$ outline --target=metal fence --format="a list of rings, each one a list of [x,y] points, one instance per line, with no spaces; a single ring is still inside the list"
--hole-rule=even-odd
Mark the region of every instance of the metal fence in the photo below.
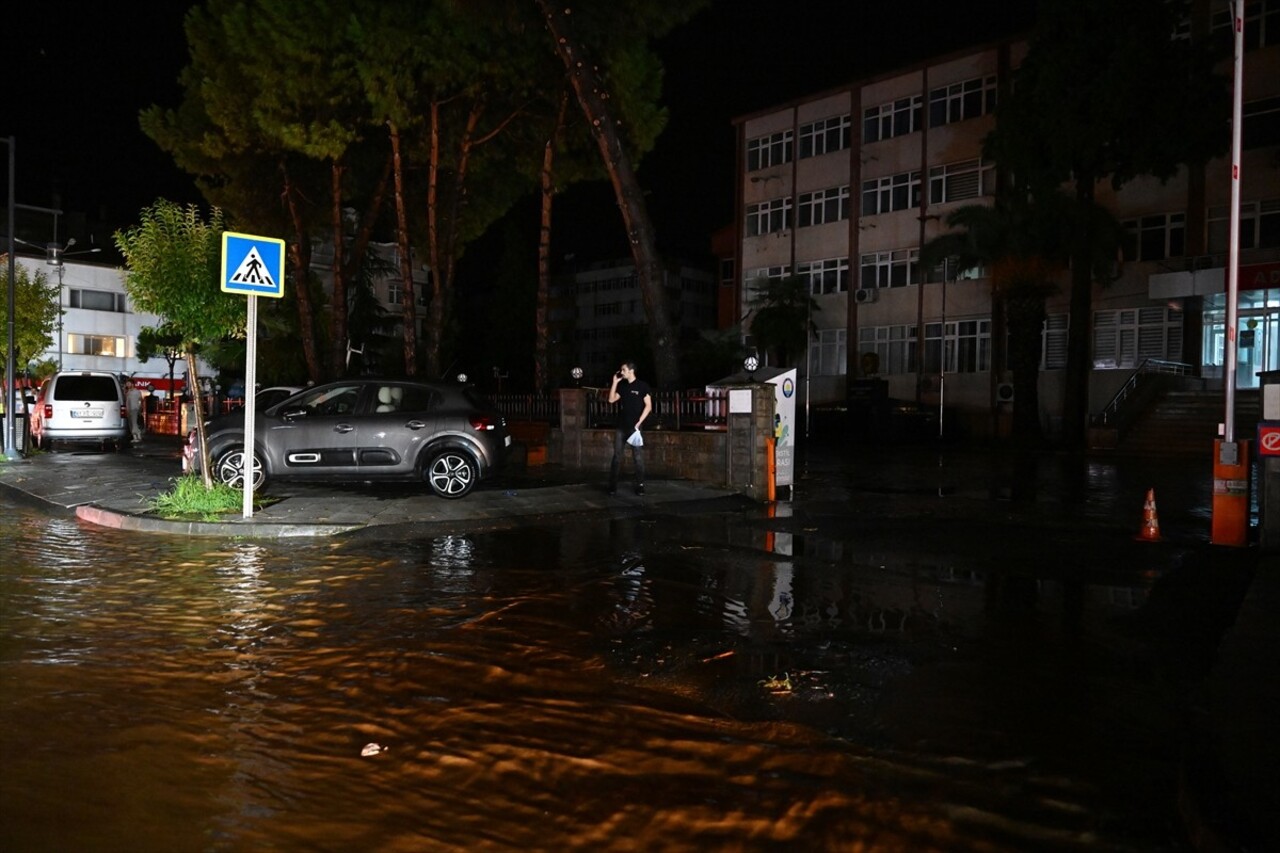
[[[654,410],[649,419],[650,428],[674,429],[725,429],[728,409],[728,388],[706,388],[680,391],[660,391],[652,393]],[[509,421],[540,421],[559,424],[559,395],[527,395],[498,395],[491,398],[498,409]],[[606,403],[606,392],[602,389],[587,389],[587,427],[592,428],[608,428],[616,423],[617,405]]]

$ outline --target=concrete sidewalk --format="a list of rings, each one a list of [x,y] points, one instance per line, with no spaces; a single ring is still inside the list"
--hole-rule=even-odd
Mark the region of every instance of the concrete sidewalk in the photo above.
[[[588,511],[616,511],[678,502],[735,499],[732,492],[691,482],[670,480],[648,482],[645,497],[634,496],[625,483],[614,498],[606,494],[603,471],[598,483],[560,476],[554,469],[512,470],[482,484],[461,500],[447,500],[436,497],[422,484],[319,486],[289,483],[274,484],[265,496],[270,502],[247,518],[238,513],[226,514],[211,522],[159,518],[148,507],[157,496],[172,489],[173,479],[181,475],[180,447],[176,440],[150,437],[121,453],[66,450],[40,454],[0,465],[0,484],[25,499],[101,526],[159,534],[272,538],[329,536],[377,526],[492,526],[530,517]]]

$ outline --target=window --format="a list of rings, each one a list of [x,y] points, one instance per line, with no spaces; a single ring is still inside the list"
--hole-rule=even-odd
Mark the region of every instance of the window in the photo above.
[[[792,158],[792,150],[793,130],[787,130],[782,132],[749,140],[747,144],[747,171],[755,171],[789,162]]]
[[[790,267],[785,265],[755,268],[747,271],[745,297],[748,304],[754,303],[765,289],[768,281],[781,279],[790,275]]]
[[[399,306],[403,298],[403,293],[402,282],[398,280],[388,280],[387,289],[388,294],[387,299],[388,303],[395,306]]]
[[[1069,325],[1069,314],[1051,314],[1046,319],[1043,327],[1041,369],[1045,370],[1065,368],[1067,361],[1067,341]]]
[[[83,289],[70,289],[69,294],[69,307],[90,310],[104,311],[118,313],[127,313],[125,294],[106,291]]]
[[[1280,144],[1280,97],[1272,97],[1249,102],[1242,106],[1242,135],[1241,144],[1244,149],[1253,149]]]
[[[859,353],[875,352],[878,357],[880,374],[903,374],[915,372],[917,342],[916,325],[894,325],[862,327],[859,331]]]
[[[747,206],[746,231],[747,236],[758,236],[764,234],[778,232],[790,227],[792,206],[790,198],[781,198]]]
[[[825,375],[831,376],[847,374],[847,333],[845,329],[819,330],[810,342],[808,371],[810,376]]]
[[[1182,313],[1180,309],[1167,307],[1100,311],[1095,313],[1093,348],[1093,365],[1095,369],[1134,368],[1146,358],[1157,358],[1178,361],[1182,360]]]
[[[800,194],[798,198],[798,227],[804,227],[849,219],[849,187],[841,187]]]
[[[864,181],[862,187],[862,215],[872,215],[918,207],[920,202],[921,184],[921,173],[917,171]]]
[[[803,159],[850,148],[851,140],[851,119],[849,115],[830,118],[800,126],[799,158]]]
[[[908,134],[921,129],[923,112],[923,98],[919,95],[901,99],[864,110],[863,143],[870,143]]]
[[[994,195],[995,187],[995,170],[991,164],[983,164],[981,160],[976,159],[935,167],[929,169],[929,200],[931,204],[937,204]]]
[[[996,77],[993,75],[944,86],[930,91],[929,115],[930,127],[936,127],[973,118],[993,112],[996,104]]]
[[[991,343],[989,318],[947,322],[945,326],[945,337],[942,323],[928,323],[925,327],[925,369],[929,371],[936,370],[940,360],[940,354],[945,344],[945,371],[949,373],[978,373],[990,370]]]
[[[849,266],[847,258],[839,258],[796,264],[796,274],[808,279],[810,294],[815,295],[846,292],[848,288],[848,278]]]
[[[1244,25],[1244,39],[1246,51],[1263,46],[1276,44],[1280,39],[1280,0],[1251,0],[1245,4]],[[1232,18],[1234,11],[1232,7],[1223,4],[1212,7],[1212,28],[1214,33],[1230,41],[1232,37]]]
[[[98,356],[117,357],[125,357],[126,353],[124,337],[75,334],[68,334],[67,352],[72,354]]]
[[[1126,262],[1162,260],[1173,257],[1182,257],[1185,253],[1185,213],[1157,214],[1123,222],[1127,237],[1123,253]]]
[[[927,283],[955,283],[968,280],[976,280],[986,277],[985,267],[980,261],[973,266],[961,268],[958,257],[949,257],[942,262],[926,269],[924,278]]]
[[[1240,249],[1280,247],[1280,200],[1264,200],[1266,201],[1242,202],[1240,206]],[[1207,251],[1214,255],[1228,252],[1230,207],[1226,206],[1211,207],[1208,212],[1208,240]]]
[[[899,287],[918,283],[918,249],[913,248],[863,254],[860,260],[860,285],[862,289]]]

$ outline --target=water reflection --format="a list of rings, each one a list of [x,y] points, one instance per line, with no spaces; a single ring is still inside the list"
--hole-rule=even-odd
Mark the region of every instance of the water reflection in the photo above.
[[[248,850],[599,849],[1041,849],[1152,849],[1167,840],[1172,806],[1148,781],[1169,778],[1168,754],[1152,743],[1173,726],[1151,685],[1115,677],[1134,646],[1109,657],[1117,615],[1141,607],[1153,578],[1073,585],[1022,566],[981,566],[869,537],[823,538],[786,514],[748,525],[740,514],[599,519],[482,534],[271,543],[131,536],[5,506],[0,535],[29,543],[0,569],[3,778],[0,829],[10,849]],[[1135,740],[1132,715],[1141,712],[1148,730]]]

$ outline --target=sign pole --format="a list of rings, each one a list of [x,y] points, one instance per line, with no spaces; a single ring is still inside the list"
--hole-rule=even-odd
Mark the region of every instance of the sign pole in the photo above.
[[[257,296],[283,297],[284,266],[284,241],[279,239],[224,231],[222,241],[221,291],[246,296],[246,364],[244,420],[244,439],[241,471],[243,486],[242,515],[246,518],[252,517],[256,418]]]
[[[255,440],[256,403],[257,313],[257,296],[252,294],[247,296],[246,321],[246,362],[244,420],[243,487],[242,517],[251,518],[253,514],[253,467]]]

